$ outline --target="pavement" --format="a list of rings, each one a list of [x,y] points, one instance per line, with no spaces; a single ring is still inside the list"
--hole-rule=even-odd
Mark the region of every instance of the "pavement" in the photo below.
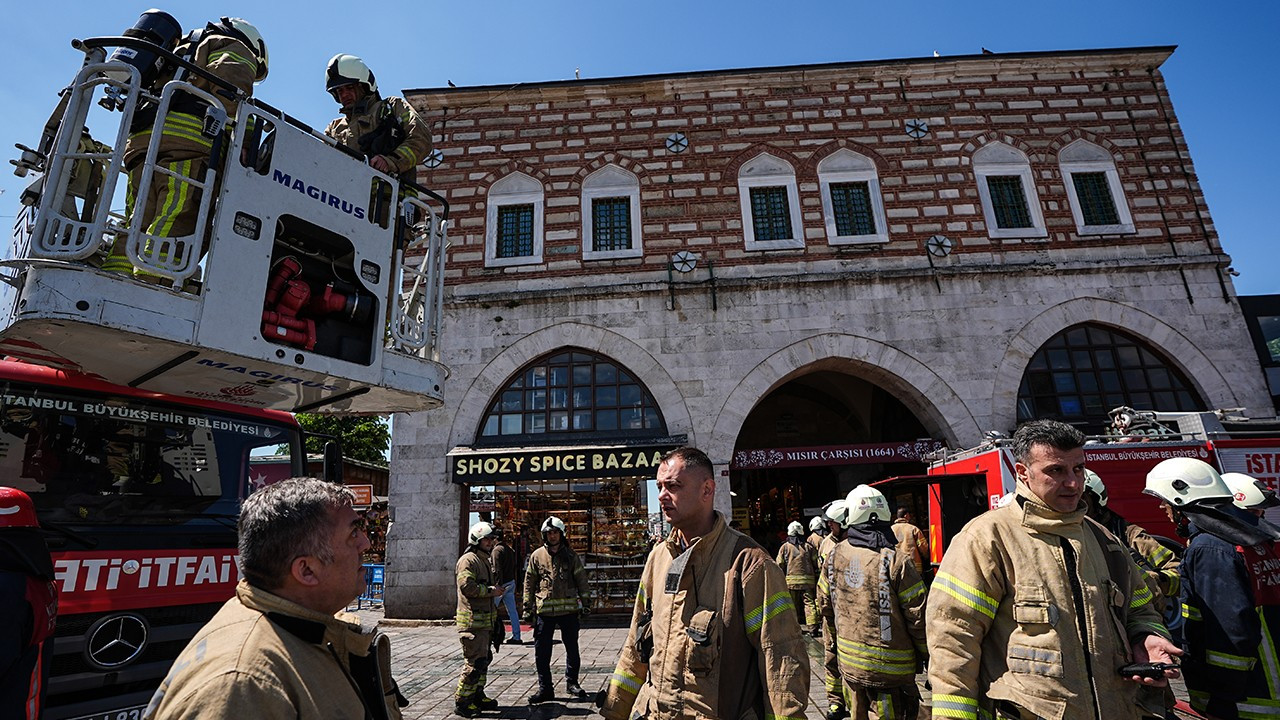
[[[380,606],[366,607],[350,610],[360,615],[365,626],[378,625],[392,640],[392,669],[402,693],[411,703],[403,711],[404,720],[453,718],[453,695],[462,665],[461,648],[452,622],[385,620]],[[527,697],[537,690],[532,633],[526,628],[523,634],[525,645],[503,645],[489,668],[486,694],[498,700],[499,709],[482,713],[484,718],[529,718],[538,720],[560,717],[600,717],[589,700],[570,699],[564,688],[564,648],[557,638],[551,662],[556,694],[556,700],[535,706],[528,705]],[[581,660],[580,685],[590,694],[603,687],[614,668],[619,650],[627,636],[626,617],[592,617],[584,621],[579,640]],[[811,670],[809,718],[821,718],[825,710],[821,643],[811,638],[807,640]],[[923,688],[924,678],[917,676],[924,700],[919,718],[930,718],[929,693]],[[1180,700],[1186,701],[1185,688],[1176,680],[1173,689]],[[1181,719],[1192,716],[1177,714]]]

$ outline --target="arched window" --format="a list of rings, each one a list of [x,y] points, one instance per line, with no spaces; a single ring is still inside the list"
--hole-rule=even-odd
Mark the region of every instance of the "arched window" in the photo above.
[[[485,265],[491,267],[534,264],[542,263],[543,241],[544,190],[540,182],[527,174],[516,172],[501,178],[489,188],[486,206],[486,228]]]
[[[1127,406],[1140,410],[1171,411],[1192,411],[1204,409],[1204,404],[1184,374],[1148,344],[1121,331],[1090,324],[1072,326],[1049,339],[1032,357],[1020,384],[1017,408],[1017,422],[1046,418],[1060,419],[1078,426],[1087,433],[1100,435],[1109,422],[1108,412],[1116,407]]]
[[[738,171],[738,182],[745,246],[747,251],[804,248],[795,171],[789,163],[765,152],[744,163]]]
[[[643,256],[640,215],[640,189],[638,177],[617,165],[608,165],[592,173],[583,181],[581,197],[582,236],[583,240],[582,255],[584,260],[609,259]]]
[[[888,243],[888,233],[877,170],[873,161],[864,155],[842,148],[818,163],[818,172],[828,243],[834,245]]]
[[[1060,168],[1067,191],[1072,212],[1079,234],[1085,235],[1134,233],[1134,226],[1112,155],[1103,148],[1083,139],[1078,139],[1059,151]]]
[[[987,225],[988,235],[992,238],[1046,237],[1047,233],[1029,161],[1025,154],[1010,145],[996,142],[983,146],[974,153],[972,162]]]
[[[658,437],[667,435],[665,423],[653,396],[635,376],[606,357],[583,350],[570,348],[558,350],[535,360],[517,372],[493,398],[478,433],[477,444],[541,444],[561,440],[579,441],[585,437],[605,438]]]

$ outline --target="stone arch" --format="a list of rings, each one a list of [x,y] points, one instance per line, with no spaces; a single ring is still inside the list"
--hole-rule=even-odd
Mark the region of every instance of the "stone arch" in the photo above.
[[[501,166],[491,171],[476,184],[480,195],[487,196],[489,190],[495,182],[515,173],[521,173],[537,180],[542,184],[544,193],[550,184],[550,178],[546,172],[524,162],[515,160],[510,160]]]
[[[741,167],[752,160],[762,155],[769,155],[789,164],[795,173],[804,165],[804,162],[790,152],[767,143],[756,143],[738,153],[725,167],[723,177],[727,179],[733,179],[738,177]]]
[[[1080,324],[1095,324],[1118,329],[1142,340],[1158,350],[1173,365],[1183,372],[1203,399],[1211,406],[1232,407],[1243,405],[1215,364],[1182,332],[1149,313],[1127,305],[1094,297],[1071,299],[1047,309],[1029,321],[1012,337],[994,378],[994,391],[991,408],[991,425],[997,429],[1012,428],[1016,422],[1016,407],[1019,384],[1032,355],[1056,334],[1069,327]]]
[[[1083,129],[1075,128],[1055,138],[1046,148],[1046,153],[1052,155],[1056,158],[1062,149],[1078,140],[1083,140],[1098,146],[1110,153],[1113,161],[1118,163],[1124,160],[1123,150],[1108,139]]]
[[[976,443],[980,437],[979,427],[970,410],[948,383],[923,363],[899,349],[869,338],[841,333],[829,333],[811,337],[780,349],[751,368],[731,391],[717,414],[712,431],[703,448],[717,464],[728,462],[744,421],[760,399],[790,380],[816,370],[830,370],[852,374],[880,385],[913,411],[930,433],[952,446],[964,446]]]
[[[961,165],[972,166],[972,155],[983,147],[995,143],[1003,143],[1022,151],[1026,156],[1029,162],[1033,164],[1045,161],[1038,151],[1018,138],[1004,133],[989,131],[971,138],[962,148],[960,154]]]
[[[597,171],[611,165],[619,167],[635,176],[638,180],[640,185],[649,185],[651,181],[643,166],[631,158],[616,152],[608,152],[600,154],[589,163],[581,167],[569,181],[568,192],[579,192],[585,179]]]
[[[669,434],[686,434],[691,432],[692,420],[682,395],[666,370],[649,352],[628,338],[606,329],[574,322],[563,322],[536,331],[518,340],[495,357],[478,373],[460,400],[449,431],[450,447],[471,444],[492,398],[507,382],[511,375],[531,361],[551,351],[568,346],[579,347],[607,356],[629,371],[646,386],[661,409]]]
[[[848,150],[868,158],[875,164],[878,173],[882,174],[890,168],[890,162],[873,148],[864,144],[841,138],[818,147],[804,162],[803,169],[808,176],[817,176],[819,164],[828,157],[835,154],[841,150]]]

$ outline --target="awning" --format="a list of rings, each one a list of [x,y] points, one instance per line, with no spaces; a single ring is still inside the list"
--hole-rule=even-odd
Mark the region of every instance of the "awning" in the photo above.
[[[662,455],[686,442],[684,437],[669,437],[626,444],[503,448],[483,448],[457,447],[447,453],[451,479],[455,484],[482,485],[518,481],[522,482],[646,476],[653,477]]]

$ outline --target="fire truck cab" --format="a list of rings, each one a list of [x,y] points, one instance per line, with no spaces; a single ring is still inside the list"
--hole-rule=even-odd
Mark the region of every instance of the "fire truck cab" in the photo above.
[[[1178,536],[1156,499],[1143,493],[1147,473],[1160,461],[1175,457],[1189,457],[1203,460],[1222,472],[1238,472],[1250,475],[1274,489],[1280,488],[1280,422],[1236,417],[1229,411],[1182,413],[1142,412],[1121,408],[1142,418],[1142,434],[1118,434],[1089,438],[1085,447],[1086,466],[1102,478],[1109,494],[1108,508],[1154,535],[1172,539]],[[939,564],[948,544],[970,519],[996,506],[1002,496],[1015,491],[1016,479],[1011,443],[1008,438],[994,438],[974,448],[940,455],[930,462],[926,475],[897,477],[875,483],[894,505],[912,507],[921,521],[927,520],[932,564]],[[1275,522],[1280,516],[1280,508],[1269,510],[1267,518]]]
[[[449,207],[442,197],[404,180],[381,173],[331,139],[261,101],[250,98],[168,50],[138,37],[109,37],[73,42],[85,58],[35,149],[23,147],[16,173],[38,176],[24,196],[10,257],[0,263],[0,354],[88,375],[116,384],[192,398],[287,411],[371,413],[424,410],[440,405],[447,370],[436,357]],[[195,232],[178,238],[152,234],[124,213],[124,147],[141,109],[156,116],[135,195],[145,197],[151,183],[177,183],[201,200]],[[204,132],[216,148],[206,176],[190,180],[156,165],[162,130],[178,93],[197,97],[209,106]],[[160,88],[150,86],[132,59],[143,55],[184,69]],[[122,244],[136,273],[107,272],[102,266],[113,246]],[[196,74],[215,84],[217,92],[204,92],[190,82]],[[230,118],[224,108],[239,104]]]

